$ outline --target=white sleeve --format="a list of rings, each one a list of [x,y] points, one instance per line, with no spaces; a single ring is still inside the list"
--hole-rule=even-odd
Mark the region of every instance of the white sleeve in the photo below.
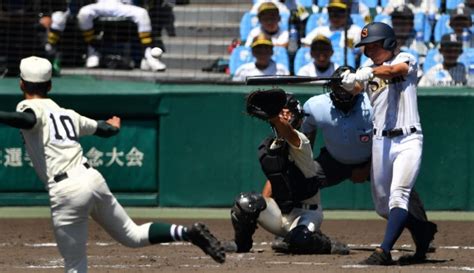
[[[78,123],[78,132],[79,136],[93,135],[96,131],[97,127],[97,121],[93,119],[88,118],[84,116],[82,116],[76,112],[72,110],[71,109],[72,115],[76,116]]]

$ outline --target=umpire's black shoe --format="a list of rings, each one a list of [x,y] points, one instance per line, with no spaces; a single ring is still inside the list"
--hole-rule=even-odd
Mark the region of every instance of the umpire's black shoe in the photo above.
[[[219,241],[213,236],[205,225],[201,223],[195,223],[187,230],[186,234],[189,241],[200,248],[208,255],[212,257],[216,262],[223,263],[225,262],[225,252]]]
[[[398,264],[402,266],[405,265],[409,265],[425,263],[426,261],[426,255],[419,255],[415,253],[414,255],[410,254],[401,256],[398,260]]]
[[[383,249],[379,247],[377,247],[373,253],[366,259],[359,264],[363,265],[381,265],[386,266],[395,264],[394,263],[394,261],[393,261],[390,253],[385,253]]]
[[[421,234],[415,237],[413,237],[415,242],[416,247],[416,251],[415,255],[419,257],[423,257],[426,256],[426,253],[429,252],[430,245],[434,239],[434,236],[437,232],[437,225],[432,222],[427,221],[426,224],[425,228]]]

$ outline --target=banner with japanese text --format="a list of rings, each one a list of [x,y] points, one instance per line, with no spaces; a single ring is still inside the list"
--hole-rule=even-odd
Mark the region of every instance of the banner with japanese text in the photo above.
[[[103,138],[95,136],[87,136],[80,139],[83,149],[83,153],[89,164],[100,171],[106,179],[111,190],[115,192],[158,192],[157,171],[157,120],[146,121],[130,120],[123,120],[121,129],[118,135],[108,138]],[[31,161],[25,149],[19,130],[1,125],[0,130],[0,137],[2,141],[0,145],[0,176],[3,180],[0,184],[0,192],[35,192],[44,191],[44,185],[37,177],[32,166]]]

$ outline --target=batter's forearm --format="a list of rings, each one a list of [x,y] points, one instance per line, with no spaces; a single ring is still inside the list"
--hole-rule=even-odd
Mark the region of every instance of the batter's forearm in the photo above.
[[[120,129],[107,123],[106,121],[100,120],[99,122],[98,120],[96,132],[93,134],[101,137],[110,137],[115,135],[119,133]]]
[[[15,128],[22,129],[29,129],[33,128],[36,123],[36,117],[34,113],[32,112],[10,112],[0,111],[0,122],[8,125]]]

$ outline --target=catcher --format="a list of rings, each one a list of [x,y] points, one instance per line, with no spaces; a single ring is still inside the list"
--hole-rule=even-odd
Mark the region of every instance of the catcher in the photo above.
[[[269,122],[276,133],[276,137],[272,136],[265,139],[258,148],[258,155],[262,169],[269,181],[264,190],[264,195],[253,192],[241,193],[236,197],[235,202],[231,210],[231,218],[235,234],[234,242],[226,246],[228,251],[249,252],[253,243],[252,237],[257,227],[257,223],[266,230],[275,235],[284,239],[271,247],[278,252],[297,254],[349,254],[347,246],[330,239],[319,230],[323,219],[322,208],[320,204],[319,183],[316,177],[316,168],[313,158],[311,144],[307,137],[296,129],[300,127],[304,113],[298,101],[291,95],[280,89],[272,89],[252,92],[247,99],[247,111],[250,115]]]

